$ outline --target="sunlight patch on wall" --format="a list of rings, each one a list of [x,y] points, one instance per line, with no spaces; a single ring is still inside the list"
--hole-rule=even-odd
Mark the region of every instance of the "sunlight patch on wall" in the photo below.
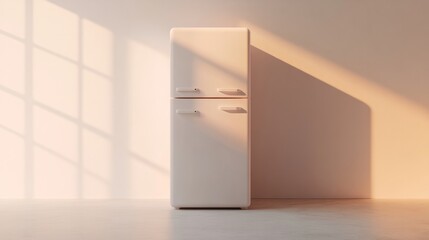
[[[64,158],[72,162],[76,163],[78,159],[78,155],[77,151],[78,147],[78,127],[77,123],[59,116],[59,115],[41,107],[35,106],[33,109],[34,120],[33,124],[34,132],[34,139],[35,143],[54,152]],[[50,165],[45,165],[48,170]]]
[[[1,114],[0,121],[0,126],[12,131],[20,134],[24,134],[25,128],[25,104],[23,99],[17,97],[5,92],[0,91],[0,110]]]
[[[82,102],[82,111],[83,121],[88,124],[106,133],[110,134],[112,130],[112,82],[108,79],[92,72],[84,69],[83,73]]]
[[[68,160],[39,147],[33,147],[34,157],[34,198],[78,198],[78,170],[76,165]]]
[[[144,153],[159,159],[156,155],[166,150],[165,146],[161,145],[164,134],[168,133],[169,129],[162,128],[159,126],[168,126],[169,118],[169,109],[158,107],[161,106],[169,106],[169,72],[165,70],[169,65],[169,60],[165,56],[150,48],[130,40],[128,47],[129,56],[128,63],[128,68],[130,84],[129,89],[130,93],[129,97],[131,118],[130,116],[130,131],[131,137],[130,146],[130,150],[139,154]],[[161,85],[159,82],[165,82]]]
[[[68,61],[46,52],[42,50],[34,49],[33,56],[33,84],[34,88],[33,92],[35,100],[56,110],[64,113],[73,117],[77,117],[78,109],[78,68],[76,64]]]
[[[108,198],[110,193],[109,185],[111,184],[111,155],[112,149],[111,142],[107,139],[87,130],[84,129],[82,146],[83,150],[83,189],[83,198]]]
[[[0,86],[7,88],[22,94],[24,93],[25,81],[24,77],[25,75],[25,47],[23,42],[14,39],[3,35],[0,32]]]
[[[3,31],[16,37],[23,38],[25,37],[25,0],[0,0],[0,31]],[[1,47],[1,42],[0,45]]]
[[[0,198],[21,198],[25,197],[25,147],[23,138],[5,130],[0,127],[0,144],[1,148],[0,155]],[[1,112],[5,112],[2,109]]]
[[[79,42],[79,20],[78,15],[45,0],[33,0],[33,20],[34,42],[35,44],[62,56],[72,60],[78,60]]]
[[[83,64],[88,67],[98,72],[107,76],[111,76],[113,72],[112,70],[113,68],[113,33],[108,29],[89,20],[84,19],[82,25],[82,38]]]
[[[129,91],[128,100],[130,104],[130,143],[129,150],[136,155],[131,160],[130,194],[132,197],[155,198],[164,198],[169,196],[169,178],[168,174],[169,162],[169,142],[165,140],[165,136],[169,136],[169,128],[164,126],[169,126],[169,108],[159,106],[169,106],[170,97],[169,94],[169,70],[169,59],[164,55],[153,49],[135,41],[130,40],[127,45],[128,59]],[[160,172],[151,168],[151,165],[165,170]],[[138,161],[137,156],[144,162]]]

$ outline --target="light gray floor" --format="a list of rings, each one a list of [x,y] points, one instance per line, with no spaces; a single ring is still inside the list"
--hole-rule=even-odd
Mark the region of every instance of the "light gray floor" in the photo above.
[[[0,239],[9,240],[21,239],[42,240],[64,240],[68,239],[79,240],[137,239],[141,240],[158,239],[223,239],[247,239],[357,239],[361,240],[372,239],[429,239],[429,200],[273,200],[261,200],[254,200],[250,209],[246,210],[176,210],[171,208],[166,200],[62,200],[14,201],[4,200],[0,201]]]

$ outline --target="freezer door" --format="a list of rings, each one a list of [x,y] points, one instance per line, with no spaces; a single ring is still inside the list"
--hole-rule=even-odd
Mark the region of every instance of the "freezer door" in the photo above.
[[[171,97],[246,97],[248,92],[249,52],[249,32],[247,28],[173,28],[170,33],[171,43]]]
[[[250,203],[250,177],[248,115],[247,99],[174,99],[172,103],[172,130],[171,173],[171,205],[178,208],[189,207],[247,207]]]

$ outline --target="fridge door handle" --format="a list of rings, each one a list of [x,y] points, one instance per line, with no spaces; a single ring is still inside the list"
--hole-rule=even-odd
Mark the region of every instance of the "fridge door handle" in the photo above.
[[[199,112],[198,110],[190,109],[176,109],[176,113],[179,114],[198,114]]]
[[[198,88],[188,87],[177,87],[176,90],[176,92],[199,92],[199,89]]]

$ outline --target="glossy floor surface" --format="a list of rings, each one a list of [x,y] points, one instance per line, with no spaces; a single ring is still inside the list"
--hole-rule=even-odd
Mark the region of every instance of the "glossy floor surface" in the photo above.
[[[0,201],[0,239],[11,240],[20,239],[39,240],[62,239],[84,240],[135,239],[143,240],[156,239],[232,239],[236,240],[243,239],[360,239],[429,239],[429,200],[272,200],[254,199],[249,210],[221,210],[217,209],[197,210],[176,210],[170,207],[167,200],[74,200]]]

